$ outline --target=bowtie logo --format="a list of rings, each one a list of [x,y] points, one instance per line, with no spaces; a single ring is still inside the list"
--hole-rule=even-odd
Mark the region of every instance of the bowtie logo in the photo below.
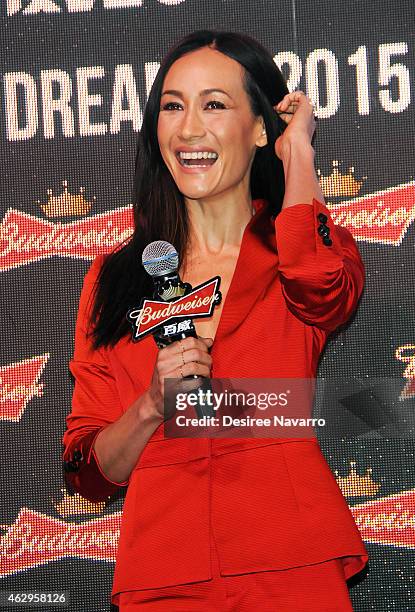
[[[188,329],[193,318],[207,317],[211,315],[216,304],[220,303],[221,295],[218,289],[221,277],[217,276],[196,287],[189,293],[168,302],[146,298],[143,299],[139,308],[133,307],[127,312],[127,317],[133,328],[133,334],[132,338],[135,343],[146,335],[164,327],[164,335],[171,335]]]

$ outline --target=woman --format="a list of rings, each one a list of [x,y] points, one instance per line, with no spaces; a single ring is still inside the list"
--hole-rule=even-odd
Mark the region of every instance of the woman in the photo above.
[[[163,437],[163,379],[195,374],[215,378],[313,378],[328,334],[348,319],[356,307],[364,285],[364,267],[350,232],[333,224],[318,183],[311,143],[315,128],[312,103],[301,90],[289,93],[283,78],[268,52],[252,39],[238,34],[201,31],[188,36],[169,52],[161,66],[147,102],[137,155],[135,186],[135,232],[129,243],[108,258],[98,257],[87,274],[81,296],[71,370],[76,380],[73,405],[64,439],[67,481],[87,499],[103,500],[128,484],[111,599],[122,611],[144,607],[149,610],[243,610],[328,611],[352,609],[345,580],[362,569],[369,557],[348,508],[315,438],[197,439]],[[187,338],[159,350],[150,335],[134,345],[125,312],[144,295],[152,295],[151,281],[138,264],[146,244],[159,239],[173,243],[180,254],[180,277],[194,286],[218,274],[221,278],[222,301],[209,318],[194,320],[198,338]]]

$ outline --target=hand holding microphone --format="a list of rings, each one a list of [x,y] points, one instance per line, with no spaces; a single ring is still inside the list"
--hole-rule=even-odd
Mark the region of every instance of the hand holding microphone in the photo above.
[[[164,399],[164,379],[169,378],[202,377],[209,378],[212,363],[212,359],[208,351],[214,341],[210,338],[197,337],[199,338],[189,337],[174,342],[159,350],[156,363],[154,369],[151,384],[148,393],[159,415],[166,419],[170,418],[176,409],[173,405],[166,415],[166,408]]]

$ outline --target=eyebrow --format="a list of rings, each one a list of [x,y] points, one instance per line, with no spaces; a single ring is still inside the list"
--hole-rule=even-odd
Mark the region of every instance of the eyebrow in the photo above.
[[[203,96],[218,92],[219,93],[225,94],[227,96],[231,99],[233,98],[225,91],[219,88],[208,88],[210,89],[205,89],[200,92],[200,96]],[[162,96],[167,95],[173,95],[178,97],[183,98],[183,93],[177,90],[166,90],[161,94]]]

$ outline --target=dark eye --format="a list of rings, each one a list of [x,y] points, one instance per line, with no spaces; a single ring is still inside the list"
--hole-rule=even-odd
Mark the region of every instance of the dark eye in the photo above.
[[[225,106],[222,102],[213,100],[209,102],[206,105],[213,109],[224,109],[225,107]]]
[[[173,110],[180,110],[181,106],[179,103],[175,102],[170,102],[165,104],[164,104],[161,109],[162,110],[168,110],[166,111]]]

